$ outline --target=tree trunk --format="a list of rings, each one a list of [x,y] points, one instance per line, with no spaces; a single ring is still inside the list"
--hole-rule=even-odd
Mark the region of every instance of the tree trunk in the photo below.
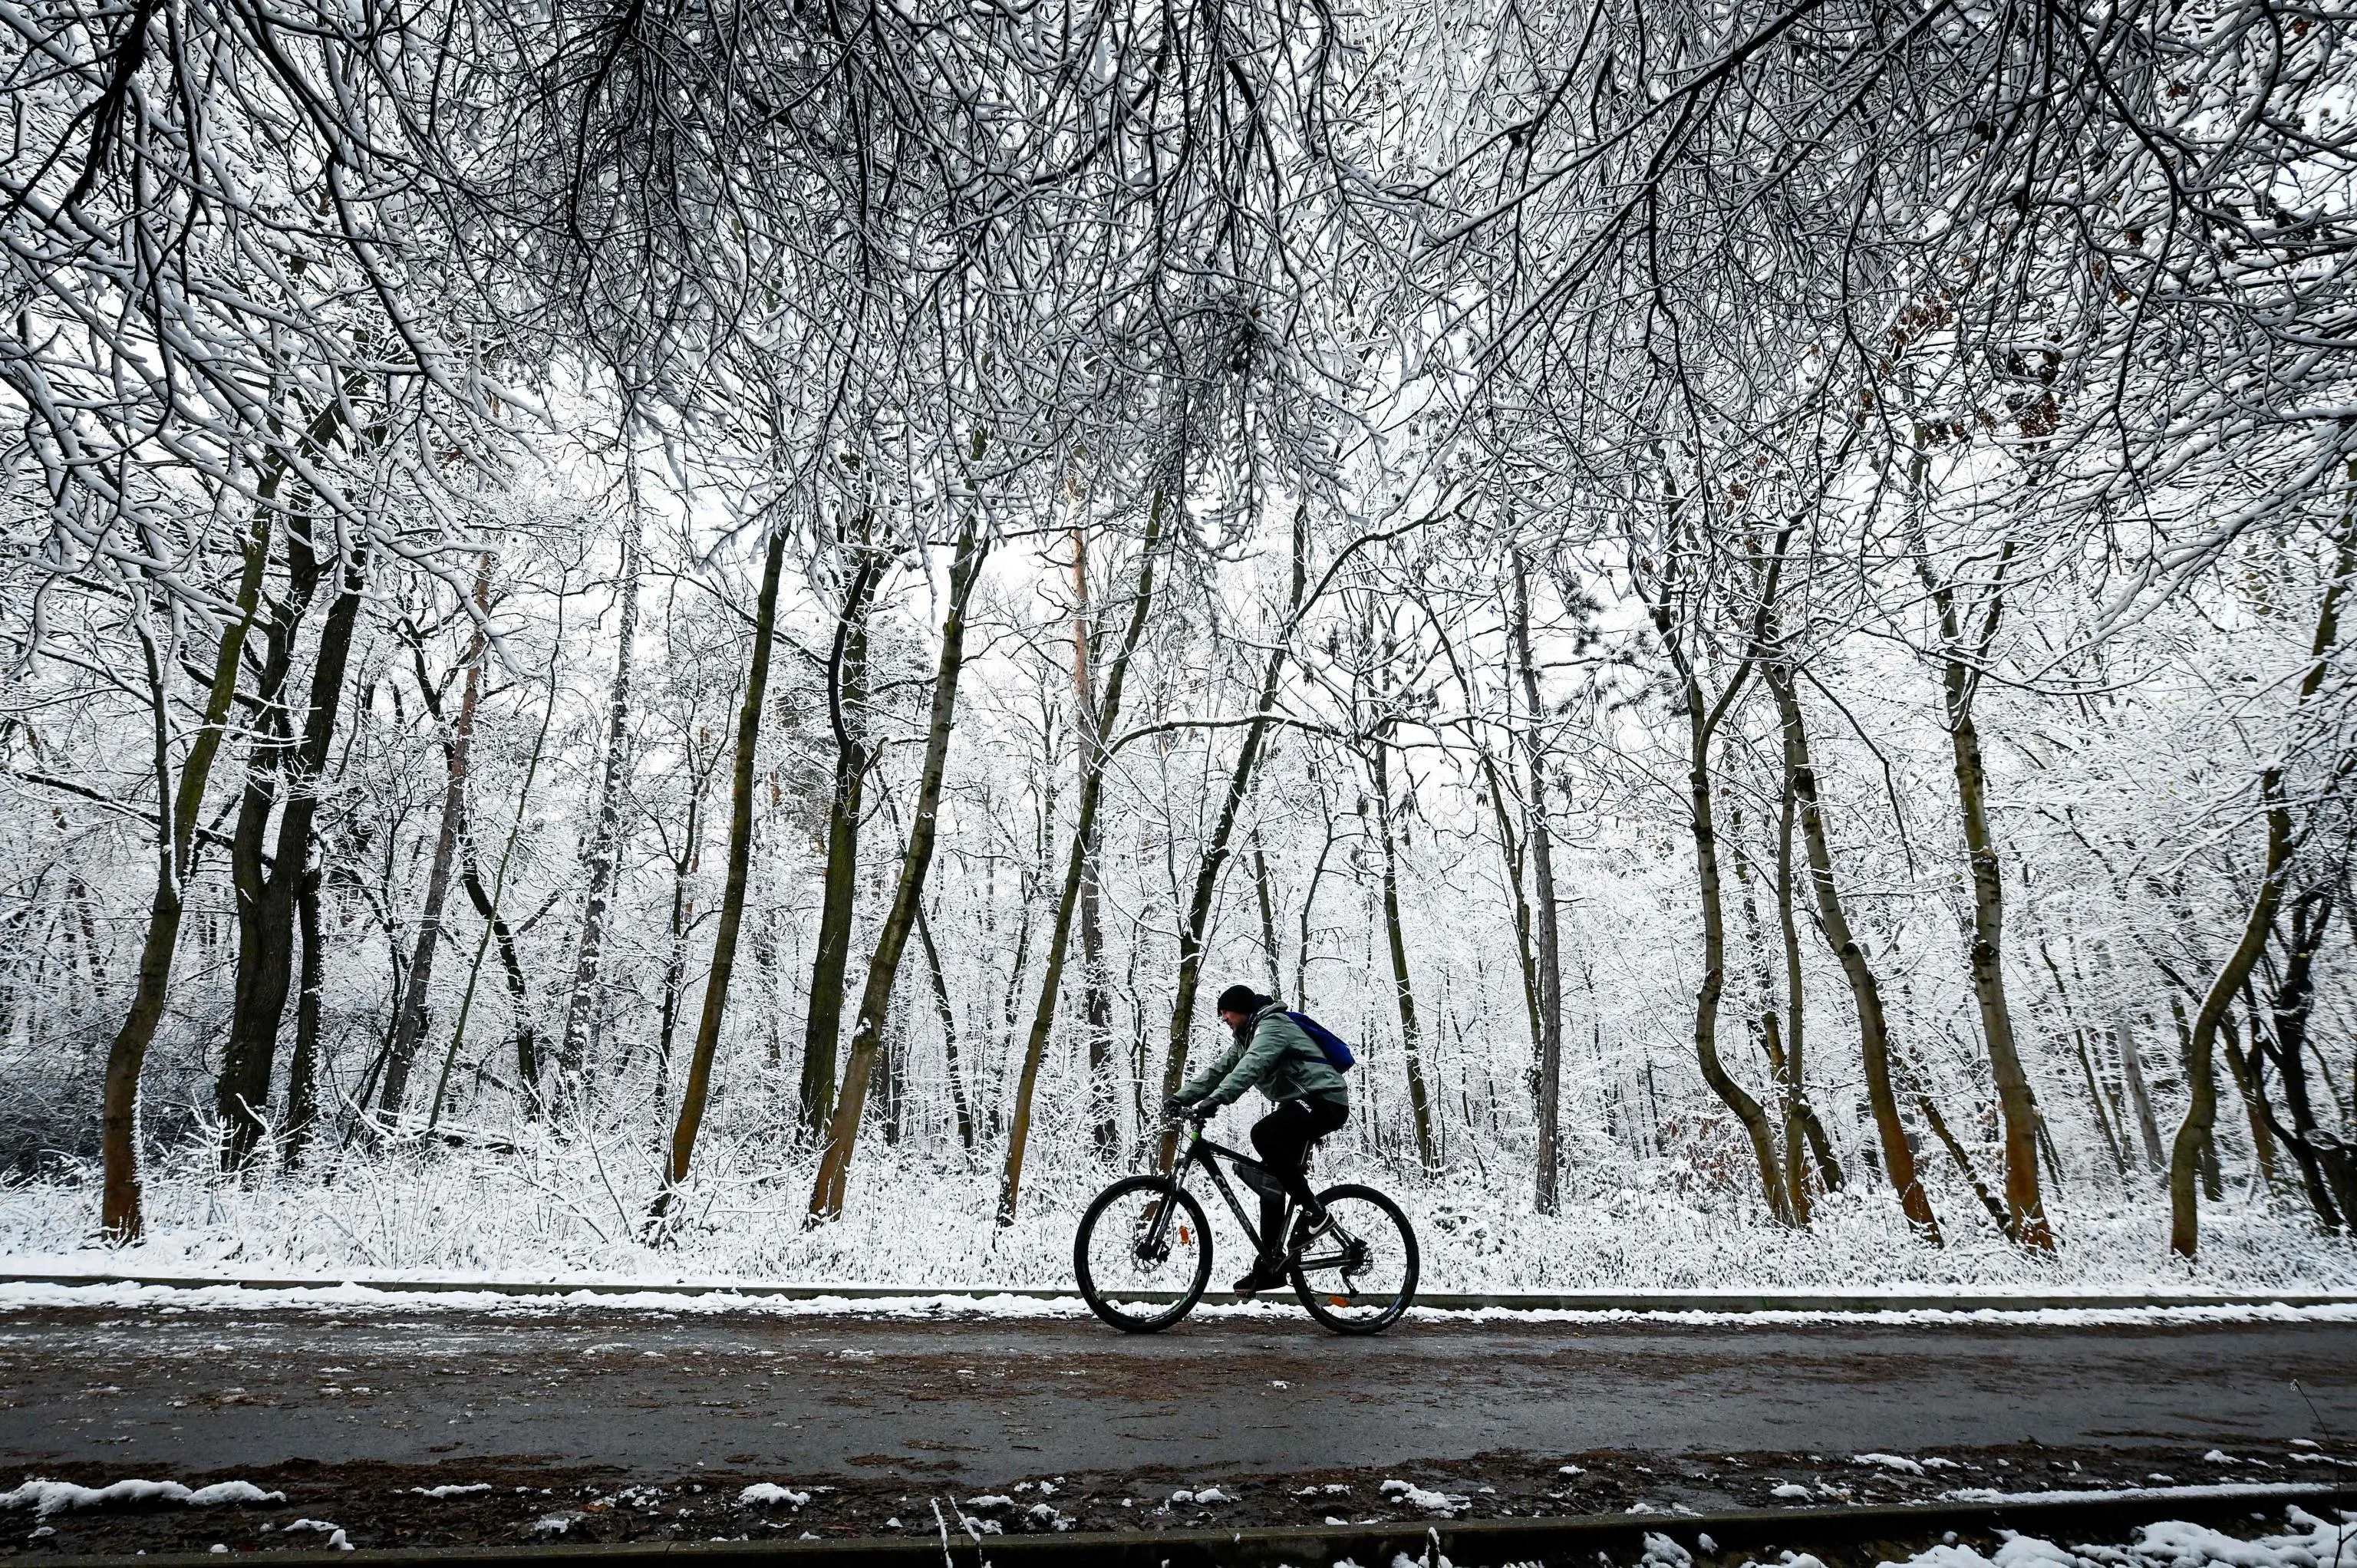
[[[920,903],[917,918],[917,933],[925,960],[937,1013],[943,1034],[945,1069],[961,1145],[971,1152],[976,1145],[976,1130],[973,1109],[961,1069],[957,1015],[949,989],[943,962],[931,930],[930,921]]]
[[[1942,1240],[1939,1222],[1918,1174],[1913,1151],[1907,1139],[1893,1086],[1890,1041],[1877,975],[1849,924],[1837,885],[1805,726],[1791,668],[1771,660],[1762,671],[1779,710],[1786,770],[1797,806],[1804,850],[1822,931],[1839,959],[1858,1020],[1864,1076],[1886,1170],[1910,1224],[1936,1245]]]
[[[944,779],[964,655],[965,616],[970,596],[988,549],[976,519],[969,515],[958,537],[950,573],[950,592],[930,711],[927,740],[913,818],[893,898],[870,961],[844,1074],[809,1207],[810,1224],[839,1219],[878,1048],[881,1045],[899,966],[922,897],[936,837],[936,821]]]
[[[1518,548],[1511,556],[1514,596],[1512,635],[1524,706],[1523,742],[1526,793],[1523,834],[1532,860],[1535,909],[1535,1001],[1537,1034],[1537,1071],[1534,1206],[1539,1213],[1555,1213],[1559,1203],[1562,1012],[1559,913],[1555,891],[1544,747],[1539,735],[1544,718],[1530,633],[1531,615],[1525,563]]]
[[[598,811],[582,856],[587,875],[582,918],[558,1045],[558,1099],[574,1099],[585,1092],[594,1015],[601,988],[602,951],[620,847],[621,815],[626,779],[635,637],[639,616],[643,517],[638,502],[634,450],[629,526],[623,538],[616,669],[608,692],[599,779]]]
[[[283,795],[287,755],[295,745],[285,703],[301,628],[315,596],[320,571],[307,521],[289,517],[285,542],[286,589],[272,602],[253,694],[253,732],[228,857],[239,939],[231,1026],[216,1087],[215,1110],[226,1135],[222,1149],[224,1169],[236,1169],[253,1151],[262,1129],[260,1112],[268,1094],[269,1072],[253,1070],[258,1047],[250,1036],[251,987],[264,981],[274,941],[267,929],[270,875],[267,852],[271,818]]]
[[[1086,840],[1082,843],[1082,867],[1079,896],[1082,1015],[1092,1149],[1101,1161],[1111,1161],[1118,1152],[1119,1133],[1114,1089],[1111,999],[1105,980],[1099,868],[1102,826],[1092,821]],[[1083,772],[1094,763],[1109,717],[1102,711],[1094,668],[1100,634],[1089,583],[1086,532],[1077,527],[1072,532],[1075,586],[1074,672],[1078,721],[1076,731],[1079,768]],[[1159,518],[1149,515],[1149,534],[1159,529]]]
[[[283,774],[285,795],[270,871],[242,940],[231,1026],[216,1098],[228,1131],[224,1162],[232,1168],[245,1163],[265,1130],[261,1113],[267,1105],[279,1028],[292,979],[296,907],[309,854],[318,788],[336,731],[344,680],[364,587],[366,545],[356,544],[342,571],[339,592],[330,606],[317,650],[301,740]],[[297,515],[288,532],[294,557],[311,557],[309,521]],[[258,859],[259,826],[251,842]]]
[[[102,1233],[110,1242],[125,1243],[141,1240],[144,1230],[136,1148],[138,1090],[145,1057],[167,1006],[174,955],[185,907],[180,885],[188,868],[207,781],[233,701],[245,643],[256,616],[266,569],[271,527],[269,503],[277,481],[268,477],[244,549],[233,617],[220,639],[202,721],[174,790],[166,752],[156,761],[159,811],[156,886],[130,1007],[110,1047],[104,1075],[102,1117]],[[161,661],[153,672],[157,724],[164,723]]]
[[[462,837],[459,844],[462,882],[484,928],[472,958],[439,1078],[428,1130],[436,1125],[455,1064],[463,1047],[485,955],[496,939],[510,998],[511,1045],[526,1118],[537,1120],[544,1109],[541,1092],[542,1061],[526,981],[516,950],[514,935],[500,913],[500,901],[556,708],[558,671],[565,635],[564,594],[560,592],[549,671],[550,689],[524,772],[515,808],[489,891],[484,888],[477,865],[471,833]]]
[[[777,607],[786,541],[785,530],[772,526],[767,542],[755,613],[754,644],[735,742],[729,837],[722,902],[696,1036],[662,1186],[651,1209],[650,1223],[657,1226],[669,1216],[687,1175],[708,1098],[711,1073],[726,1005],[729,983],[743,919],[752,843],[758,749],[775,633]]]
[[[1102,707],[1084,726],[1092,738],[1082,772],[1073,834],[1063,882],[1047,947],[1042,976],[1017,1082],[996,1217],[1000,1226],[1011,1225],[1016,1215],[1038,1075],[1057,1011],[1071,925],[1087,869],[1110,755],[1104,748],[1104,736],[1118,723],[1126,675],[1149,616],[1154,590],[1154,574],[1162,534],[1164,502],[1158,491],[1150,508],[1146,529],[1140,544],[1137,585],[1119,649],[1107,671]],[[1102,1130],[1098,1148],[1105,1147]]]
[[[2215,1117],[2215,1087],[2212,1066],[2212,1048],[2221,1023],[2265,947],[2279,897],[2292,844],[2290,811],[2283,798],[2281,768],[2270,767],[2262,773],[2260,792],[2266,822],[2266,848],[2262,879],[2241,938],[2214,979],[2195,1019],[2187,1049],[2190,1098],[2188,1112],[2175,1136],[2169,1171],[2172,1251],[2190,1260],[2199,1253],[2199,1219],[2196,1186],[2200,1152],[2212,1135]],[[2333,600],[2330,593],[2319,635],[2319,648],[2328,647]]]
[[[2086,1045],[2086,1030],[2076,1019],[2068,991],[2046,939],[2041,935],[2038,944],[2040,955],[2050,974],[2091,1099],[2091,1110],[2098,1131],[2121,1176],[2126,1176],[2128,1167],[2124,1146],[2109,1117]]]
[[[1389,789],[1386,743],[1379,733],[1368,757],[1376,801],[1377,820],[1383,859],[1381,897],[1395,1003],[1400,1021],[1412,1117],[1421,1167],[1428,1176],[1438,1169],[1428,1090],[1422,1056],[1422,1038],[1408,964],[1397,885],[1396,842]]]
[[[444,931],[443,911],[464,826],[466,793],[472,734],[479,699],[481,667],[486,650],[483,618],[478,618],[469,643],[459,710],[446,746],[447,779],[436,840],[417,936],[401,1003],[380,1100],[380,1112],[389,1130],[396,1129],[404,1106],[408,1079],[426,1021],[428,989]],[[480,618],[489,617],[490,555],[481,558],[476,583],[476,600]],[[421,696],[435,719],[440,717],[422,651],[416,657]]]
[[[500,888],[485,889],[470,851],[462,857],[462,882],[470,900],[487,929],[487,934],[495,940],[509,997],[511,1018],[511,1052],[521,1084],[526,1088],[529,1107],[536,1107],[541,1061],[525,973],[520,961],[513,932],[498,909]],[[444,1081],[463,1041],[464,1005],[445,1064]]]
[[[1696,858],[1696,873],[1705,938],[1705,974],[1696,997],[1694,1036],[1702,1075],[1709,1087],[1737,1117],[1750,1143],[1770,1210],[1779,1221],[1789,1224],[1794,1219],[1781,1172],[1772,1128],[1761,1105],[1726,1070],[1717,1052],[1716,1027],[1725,978],[1726,943],[1720,874],[1713,813],[1713,790],[1707,766],[1712,727],[1698,684],[1689,676],[1684,682],[1688,720],[1690,823]]]
[[[2002,957],[2003,906],[2002,875],[1986,809],[1986,772],[1972,709],[1979,678],[1975,664],[1987,656],[2002,610],[2003,575],[2014,549],[2008,542],[2000,553],[1973,663],[1963,656],[1963,634],[1952,585],[1935,577],[1927,553],[1918,550],[1918,566],[1937,609],[1943,645],[1943,681],[1945,713],[1973,889],[1973,931],[1969,966],[2004,1128],[2004,1181],[2010,1239],[2029,1249],[2051,1252],[2056,1245],[2041,1203],[2035,1138],[2040,1120],[2031,1086],[2018,1047],[2005,988]]]
[[[1845,1186],[1845,1174],[1807,1090],[1804,1051],[1805,996],[1796,910],[1793,839],[1799,807],[1795,783],[1787,776],[1780,810],[1777,899],[1780,936],[1785,969],[1787,1020],[1784,1043],[1789,1083],[1788,1118],[1798,1129],[1816,1162],[1826,1190],[1838,1191]],[[1792,1148],[1792,1128],[1788,1125],[1788,1186],[1801,1181],[1799,1151]],[[1795,1200],[1796,1218],[1807,1220],[1801,1203]]]
[[[704,801],[713,770],[708,767],[697,768],[691,754],[692,786],[680,849],[673,863],[673,884],[669,913],[667,957],[662,983],[655,1057],[655,1097],[658,1115],[667,1107],[677,1027],[686,977],[689,937],[694,923],[694,905],[688,890],[690,878],[699,869]]]
[[[317,1085],[321,1015],[324,954],[319,900],[321,875],[318,866],[307,867],[297,898],[297,926],[302,947],[296,1003],[296,1039],[289,1070],[288,1106],[284,1136],[283,1164],[288,1172],[298,1170],[315,1133],[317,1119]]]
[[[1953,1133],[1929,1094],[1918,1089],[1919,1110],[2001,1232],[2010,1237],[2012,1229],[2007,1207],[1987,1186],[1970,1159],[1967,1152]]]
[[[2141,1066],[2141,1051],[2132,1014],[2123,1008],[2116,1026],[2115,1041],[2121,1060],[2122,1075],[2137,1123],[2148,1167],[2155,1171],[2164,1170],[2167,1163],[2161,1145],[2157,1121]]]
[[[2222,1036],[2232,1074],[2246,1113],[2246,1120],[2262,1183],[2271,1187],[2276,1182],[2278,1175],[2274,1137],[2263,1083],[2257,1080],[2251,1058],[2244,1053],[2230,1014],[2222,1023]]]
[[[856,908],[858,841],[869,755],[866,740],[867,613],[881,569],[875,553],[862,549],[839,616],[828,665],[829,714],[836,746],[833,787],[829,800],[822,899],[807,1008],[798,1101],[798,1128],[802,1138],[814,1144],[823,1136],[834,1110],[842,1010]]]

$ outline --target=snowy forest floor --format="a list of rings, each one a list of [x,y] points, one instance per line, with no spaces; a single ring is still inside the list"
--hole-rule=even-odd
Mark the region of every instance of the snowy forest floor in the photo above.
[[[1082,1158],[1040,1159],[1028,1174],[1017,1223],[996,1226],[996,1165],[880,1145],[863,1150],[842,1220],[805,1229],[812,1158],[777,1146],[708,1138],[679,1232],[661,1248],[639,1239],[654,1183],[652,1152],[608,1141],[530,1136],[499,1148],[421,1147],[344,1155],[317,1174],[224,1178],[201,1147],[160,1163],[145,1178],[146,1241],[112,1253],[98,1241],[95,1172],[0,1186],[0,1259],[13,1272],[91,1273],[95,1266],[226,1278],[283,1274],[600,1283],[740,1280],[943,1288],[1070,1286],[1071,1240],[1081,1209],[1114,1172]],[[1470,1168],[1432,1178],[1346,1151],[1320,1160],[1316,1181],[1368,1180],[1399,1197],[1419,1233],[1425,1293],[1750,1290],[2019,1293],[2328,1292],[2357,1288],[2357,1240],[2321,1235],[2293,1194],[2234,1191],[2203,1207],[2201,1260],[2189,1266],[2169,1253],[2167,1198],[2156,1176],[2080,1183],[2050,1197],[2060,1252],[2040,1258],[2011,1246],[1963,1187],[1933,1187],[1948,1240],[1935,1248],[1910,1238],[1889,1191],[1864,1182],[1822,1198],[1805,1232],[1771,1226],[1751,1195],[1667,1158],[1573,1173],[1560,1214],[1536,1216],[1525,1190]],[[1209,1192],[1221,1266],[1238,1262],[1243,1241]]]

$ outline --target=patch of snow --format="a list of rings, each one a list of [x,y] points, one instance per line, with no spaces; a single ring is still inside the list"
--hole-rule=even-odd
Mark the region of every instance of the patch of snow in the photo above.
[[[428,1487],[413,1487],[407,1489],[412,1494],[436,1499],[488,1493],[493,1489],[490,1483],[447,1484]]]
[[[1648,1532],[1643,1536],[1643,1551],[1641,1562],[1660,1568],[1692,1568],[1693,1555],[1684,1547],[1667,1536]]]
[[[298,1519],[285,1527],[286,1532],[305,1530],[317,1531],[328,1536],[328,1540],[323,1543],[328,1549],[344,1551],[354,1550],[348,1539],[346,1530],[331,1521],[306,1519]]]
[[[529,1528],[531,1533],[541,1536],[558,1536],[566,1534],[575,1523],[582,1521],[587,1516],[578,1511],[567,1511],[545,1515],[535,1520]]]
[[[95,1489],[60,1481],[32,1479],[0,1496],[0,1509],[34,1509],[38,1518],[60,1512],[124,1504],[171,1502],[194,1507],[210,1507],[236,1503],[285,1502],[284,1492],[265,1491],[245,1481],[221,1482],[193,1489],[179,1483],[126,1479]]]
[[[2357,1563],[2357,1530],[2325,1521],[2296,1507],[2286,1510],[2290,1530],[2246,1541],[2203,1526],[2171,1520],[2136,1528],[2135,1541],[2126,1548],[2090,1545],[2069,1548],[2027,1534],[2010,1534],[1989,1557],[1952,1541],[1882,1568],[2350,1568]],[[1804,1559],[1790,1558],[1781,1568],[1799,1568]]]
[[[777,1484],[763,1482],[748,1486],[740,1492],[737,1500],[738,1506],[756,1506],[768,1507],[783,1505],[798,1509],[808,1503],[812,1495],[808,1492],[797,1492]]]
[[[1921,1464],[1910,1458],[1888,1453],[1868,1452],[1856,1455],[1853,1461],[1859,1465],[1876,1466],[1898,1472],[1920,1477],[1925,1475],[1925,1468]]]
[[[1421,1487],[1410,1482],[1397,1479],[1385,1479],[1379,1488],[1381,1495],[1406,1506],[1445,1517],[1454,1518],[1470,1508],[1469,1498]]]
[[[1792,1483],[1783,1483],[1772,1488],[1771,1495],[1781,1498],[1804,1500],[1810,1499],[1813,1495],[1808,1487]]]

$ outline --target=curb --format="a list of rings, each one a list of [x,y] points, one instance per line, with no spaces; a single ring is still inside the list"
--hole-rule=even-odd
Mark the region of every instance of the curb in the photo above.
[[[1933,1295],[1886,1293],[1699,1292],[1512,1292],[1419,1294],[1415,1305],[1424,1311],[1559,1311],[1606,1314],[1870,1314],[1898,1312],[2009,1313],[2057,1310],[2125,1311],[2185,1308],[2305,1308],[2357,1305],[2357,1292],[2140,1294],[2081,1292]],[[0,1284],[79,1288],[121,1286],[178,1290],[231,1289],[261,1292],[363,1290],[388,1294],[490,1294],[522,1300],[642,1296],[731,1297],[749,1302],[774,1301],[868,1303],[1029,1301],[1086,1308],[1070,1289],[1033,1287],[860,1285],[725,1280],[635,1283],[502,1282],[335,1277],[228,1278],[123,1273],[72,1274],[0,1273]],[[1246,1300],[1229,1291],[1209,1291],[1203,1304],[1228,1306]],[[1176,1300],[1175,1292],[1138,1292],[1148,1301]]]
[[[1036,1563],[1059,1568],[1302,1568],[1353,1563],[1476,1565],[1607,1560],[1660,1552],[1652,1541],[1663,1537],[1682,1552],[1710,1558],[1777,1550],[1813,1551],[1965,1531],[2124,1529],[2165,1519],[2196,1523],[2248,1521],[2255,1503],[2341,1509],[2357,1506],[2357,1486],[2324,1485],[2136,1490],[2105,1497],[2020,1498],[1993,1503],[1919,1504],[1680,1515],[1631,1514],[1329,1529],[1294,1527],[1236,1530],[994,1536],[984,1541],[864,1538],[836,1541],[651,1542],[602,1545],[431,1548],[248,1553],[285,1568],[362,1568],[368,1564],[430,1564],[436,1568],[530,1568],[533,1564],[726,1568],[742,1563],[780,1564],[785,1568],[960,1568]],[[213,1568],[220,1556],[191,1552],[141,1555],[140,1568]],[[131,1557],[39,1558],[49,1568],[121,1568]]]

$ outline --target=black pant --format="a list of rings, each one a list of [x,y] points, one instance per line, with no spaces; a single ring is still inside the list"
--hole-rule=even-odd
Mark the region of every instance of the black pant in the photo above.
[[[1311,1142],[1343,1126],[1349,1115],[1347,1102],[1299,1098],[1281,1102],[1251,1128],[1251,1140],[1263,1163],[1297,1206],[1306,1209],[1313,1200],[1304,1168],[1304,1155]],[[1282,1248],[1284,1238],[1277,1233],[1283,1219],[1283,1197],[1264,1191],[1261,1202],[1264,1254],[1274,1255]]]

